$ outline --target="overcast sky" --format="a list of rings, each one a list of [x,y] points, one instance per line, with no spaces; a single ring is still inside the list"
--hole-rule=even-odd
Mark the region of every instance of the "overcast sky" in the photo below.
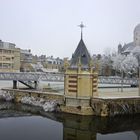
[[[140,0],[0,0],[0,39],[7,42],[13,42],[19,47],[23,49],[31,49],[32,53],[39,55],[43,54],[48,56],[52,55],[56,57],[70,57],[76,48],[80,39],[80,28],[76,25],[79,25],[82,20],[86,27],[84,29],[84,33],[83,37],[86,45],[91,54],[105,53],[106,48],[117,48],[118,43],[127,43],[133,41],[133,32],[134,28],[140,21]]]

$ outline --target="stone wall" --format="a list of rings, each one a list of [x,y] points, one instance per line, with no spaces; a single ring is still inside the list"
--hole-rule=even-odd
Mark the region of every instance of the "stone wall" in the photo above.
[[[136,114],[140,113],[140,98],[138,97],[136,98],[123,98],[109,99],[93,98],[91,101],[91,105],[93,109],[94,114],[98,116],[110,116],[121,115]]]
[[[55,101],[59,104],[64,104],[64,102],[63,95],[57,93],[45,92],[31,90],[27,90],[13,89],[1,89],[4,91],[13,95],[14,96],[14,100],[17,102],[20,102],[22,98],[22,97],[26,97],[24,96],[29,97],[42,98],[46,100],[46,101],[49,100]]]
[[[63,112],[74,114],[85,115],[93,115],[106,117],[107,116],[125,115],[136,114],[140,114],[140,97],[118,98],[101,98],[83,99],[78,99],[68,98],[64,99],[64,95],[57,93],[44,92],[31,90],[27,90],[11,89],[2,89],[6,92],[11,94],[14,98],[15,102],[20,102],[23,97],[28,97],[41,98],[45,100],[46,101],[55,101],[60,107],[60,111]]]

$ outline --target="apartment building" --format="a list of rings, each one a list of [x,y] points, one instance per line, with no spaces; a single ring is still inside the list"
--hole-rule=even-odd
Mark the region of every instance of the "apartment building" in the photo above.
[[[34,71],[32,65],[31,65],[33,62],[33,57],[30,49],[27,50],[27,49],[22,50],[24,49],[20,49],[20,71],[23,72],[27,72]]]
[[[4,41],[0,40],[0,72],[16,72],[20,71],[20,49],[15,47],[17,46],[16,45],[12,43],[6,42],[2,42]]]
[[[63,60],[58,57],[56,58],[52,57],[54,56],[50,56],[46,58],[46,68],[49,69],[55,69],[59,71],[62,71],[63,67]]]

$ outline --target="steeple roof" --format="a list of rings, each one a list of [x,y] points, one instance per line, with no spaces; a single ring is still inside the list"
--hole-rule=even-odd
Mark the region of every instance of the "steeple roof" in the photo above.
[[[81,64],[81,68],[89,68],[89,64],[91,59],[90,55],[88,51],[82,38],[82,37],[81,35],[81,39],[73,55],[72,56],[70,67],[73,68],[77,68],[79,63]]]

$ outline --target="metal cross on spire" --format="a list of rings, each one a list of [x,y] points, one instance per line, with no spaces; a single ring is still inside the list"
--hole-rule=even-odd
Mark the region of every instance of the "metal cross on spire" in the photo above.
[[[78,25],[81,29],[81,40],[83,36],[83,28],[86,27],[83,23],[82,21],[80,25]]]

